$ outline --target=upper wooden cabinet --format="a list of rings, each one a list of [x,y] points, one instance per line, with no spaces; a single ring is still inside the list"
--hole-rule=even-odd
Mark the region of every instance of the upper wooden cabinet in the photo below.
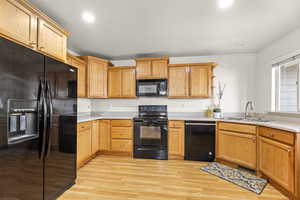
[[[54,57],[63,61],[66,61],[67,38],[67,36],[59,30],[54,27],[49,23],[39,18],[38,23],[38,42],[37,49],[47,55]]]
[[[184,66],[178,66],[174,67],[169,67],[169,76],[168,91],[169,97],[176,98],[185,98],[189,97],[189,71],[188,73],[189,68]]]
[[[212,67],[210,66],[191,66],[190,69],[190,97],[208,98],[211,97],[212,89]]]
[[[10,39],[27,46],[27,47],[34,48],[37,42],[37,16],[25,5],[20,4],[17,0],[0,0],[0,29],[1,35],[3,35]]]
[[[195,63],[193,64],[175,64],[169,65],[169,98],[212,98],[212,88],[213,70],[217,63]]]
[[[87,65],[87,97],[92,98],[107,98],[107,81],[108,65],[109,61],[107,60],[94,57],[90,56],[82,56],[78,58],[80,58],[86,61]]]
[[[136,59],[136,65],[137,75],[137,79],[167,79],[168,77],[168,64],[169,58],[167,57],[162,57],[160,58],[142,58]]]
[[[136,96],[136,78],[135,67],[110,67],[108,70],[108,94],[109,98],[135,98]]]
[[[0,0],[0,35],[4,37],[20,44],[38,51],[44,54],[64,62],[66,62],[66,51],[67,37],[69,33],[63,29],[52,20],[43,13],[29,4],[26,0]]]
[[[67,63],[72,66],[76,67],[78,69],[77,74],[77,84],[78,82],[77,89],[77,93],[78,97],[86,97],[86,70],[86,65],[85,61],[78,58],[69,54],[67,56]]]

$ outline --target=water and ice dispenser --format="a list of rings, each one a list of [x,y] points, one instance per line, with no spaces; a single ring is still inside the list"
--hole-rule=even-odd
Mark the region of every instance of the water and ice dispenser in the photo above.
[[[30,100],[10,99],[8,102],[8,120],[9,124],[8,129],[8,144],[12,143],[16,143],[31,139],[38,137],[38,129],[37,125],[38,115],[36,107],[37,107],[37,101],[35,100]]]

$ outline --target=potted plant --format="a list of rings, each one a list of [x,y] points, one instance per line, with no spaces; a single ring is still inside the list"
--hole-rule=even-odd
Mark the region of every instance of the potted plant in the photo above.
[[[222,113],[220,108],[215,108],[213,109],[214,117],[215,118],[219,119],[222,118]]]

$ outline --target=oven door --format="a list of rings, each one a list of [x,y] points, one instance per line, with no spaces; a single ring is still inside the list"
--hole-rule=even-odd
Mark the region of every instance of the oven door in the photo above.
[[[166,149],[167,147],[167,131],[168,133],[167,127],[167,123],[163,123],[151,121],[136,121],[135,123],[135,127],[134,134],[135,132],[134,142],[135,146],[140,146],[152,148],[161,149]]]

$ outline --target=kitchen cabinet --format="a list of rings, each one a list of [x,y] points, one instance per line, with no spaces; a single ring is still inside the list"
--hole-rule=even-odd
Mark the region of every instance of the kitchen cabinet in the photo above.
[[[92,98],[107,98],[107,80],[108,67],[109,61],[107,60],[102,59],[90,56],[82,56],[78,58],[84,59],[87,64],[87,97]]]
[[[0,0],[0,35],[4,37],[20,44],[54,58],[61,61],[66,62],[66,53],[67,37],[69,33],[63,29],[59,26],[52,20],[43,13],[31,5],[27,1],[15,0]]]
[[[111,98],[135,98],[136,96],[136,82],[135,71],[135,67],[110,67],[108,70],[108,97]]]
[[[219,157],[225,159],[225,160],[233,162],[252,169],[256,169],[256,160],[257,156],[256,149],[257,142],[256,141],[256,135],[248,134],[244,134],[226,131],[219,131]]]
[[[217,63],[195,63],[193,64],[175,64],[169,65],[169,98],[212,98],[212,90],[213,70]]]
[[[218,125],[217,138],[217,142],[216,146],[217,150],[217,158],[228,161],[246,167],[253,169],[257,169],[257,135],[252,133],[253,132],[245,133],[233,131],[230,127],[232,127],[236,124],[229,123],[225,123],[221,122]],[[251,130],[257,127],[249,125],[243,125],[247,130],[247,128]],[[239,124],[236,125],[239,126]]]
[[[136,98],[136,68],[134,67],[130,67],[122,69],[122,97],[125,98]]]
[[[189,68],[184,66],[180,66],[178,67],[169,67],[169,75],[168,92],[169,98],[188,98],[189,96],[189,71],[188,73]]]
[[[294,161],[295,163],[294,146],[285,144],[281,142],[268,138],[264,136],[259,136],[259,170],[273,180],[290,192],[294,193],[294,189],[295,179],[294,181],[295,174]],[[271,134],[273,130],[269,130]]]
[[[67,38],[67,36],[63,33],[54,27],[49,23],[48,23],[42,19],[38,18],[38,42],[37,49],[41,52],[47,55],[63,61],[65,62],[66,60]]]
[[[37,16],[27,7],[23,5],[16,0],[0,0],[0,30],[1,34],[9,38],[30,48],[34,48],[37,42]]]
[[[92,134],[92,123],[90,122],[83,122],[77,124],[77,168],[81,167],[83,164],[89,160],[92,154],[92,142],[91,138]]]
[[[169,159],[183,159],[184,157],[184,140],[185,134],[184,121],[169,121],[168,142],[168,155]]]
[[[136,59],[136,65],[137,75],[137,79],[167,79],[168,77],[168,62],[169,58],[167,57],[162,57],[160,58],[140,58]]]
[[[93,154],[97,153],[100,149],[100,124],[99,120],[94,120],[96,121],[92,121],[92,154]]]
[[[111,98],[120,98],[122,95],[122,86],[121,88],[122,82],[122,70],[118,68],[109,68],[108,73],[108,79],[109,83],[108,84],[108,97]]]
[[[210,98],[211,97],[212,87],[212,82],[211,84],[212,78],[212,67],[210,66],[191,66],[190,69],[190,97],[206,98]]]
[[[111,151],[115,153],[116,154],[120,153],[120,155],[132,155],[133,149],[133,125],[132,120],[111,120]]]
[[[76,57],[69,54],[67,56],[67,63],[72,66],[77,68],[77,95],[82,98],[86,97],[86,65],[85,61],[82,60]]]
[[[111,149],[111,135],[110,126],[111,128],[110,120],[100,120],[99,124],[100,126],[100,148],[99,146],[100,151],[110,151]]]

